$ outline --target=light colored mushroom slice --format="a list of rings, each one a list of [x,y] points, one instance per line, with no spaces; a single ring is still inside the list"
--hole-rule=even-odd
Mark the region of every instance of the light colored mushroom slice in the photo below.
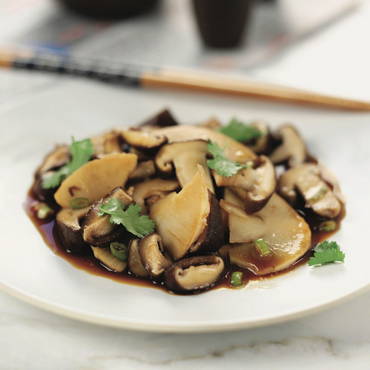
[[[175,260],[181,258],[190,252],[209,250],[216,250],[222,245],[224,238],[224,231],[221,214],[218,202],[214,195],[209,191],[206,176],[202,167],[198,165],[198,171],[191,181],[178,193],[171,193],[164,198],[156,202],[151,208],[150,215],[156,224],[158,232],[161,236],[166,249]]]
[[[107,154],[118,153],[122,153],[121,144],[121,138],[119,132],[115,131],[112,131],[107,133],[91,138],[94,148],[94,154],[97,156],[102,156]]]
[[[226,189],[225,196],[225,201],[220,205],[229,213],[230,243],[237,243],[230,248],[229,253],[230,262],[240,267],[248,269],[257,275],[263,275],[285,269],[294,263],[306,253],[311,248],[311,231],[305,220],[278,195],[274,194],[263,209],[250,216],[242,210],[243,202],[239,199],[230,191]],[[268,253],[264,254],[257,248],[255,242],[261,238],[268,247]]]
[[[197,256],[199,257],[194,257],[183,259],[177,262],[168,269],[165,274],[165,282],[167,287],[174,292],[190,292],[198,290],[203,290],[212,287],[220,278],[224,270],[224,263],[221,257],[215,256]]]
[[[195,140],[202,140],[206,141],[210,140],[217,143],[222,148],[225,150],[225,155],[230,159],[241,163],[252,160],[256,157],[255,153],[246,146],[219,132],[202,127],[186,125],[157,129],[150,132],[167,137],[170,143],[175,142],[179,142]]]
[[[121,135],[126,143],[136,148],[141,149],[151,149],[158,148],[167,142],[167,138],[163,135],[159,135],[152,132],[154,131],[136,130],[130,129],[132,130],[125,130],[121,131]]]
[[[154,175],[156,171],[155,165],[153,160],[148,160],[139,163],[134,171],[130,174],[129,179],[135,180],[139,180],[147,178]]]
[[[230,187],[238,196],[244,200],[244,206],[248,213],[255,212],[263,208],[270,198],[275,190],[276,186],[276,180],[275,169],[270,160],[265,156],[260,156],[246,168],[240,171],[236,175],[229,177],[224,177],[219,175],[213,170],[213,175],[217,186]]]
[[[70,154],[69,147],[65,145],[58,145],[57,147],[46,156],[43,162],[37,171],[37,176],[41,176],[54,169],[60,168],[61,167],[65,165],[70,159]]]
[[[183,187],[192,180],[197,171],[197,166],[201,164],[207,177],[208,188],[213,192],[214,192],[213,184],[207,164],[208,144],[206,141],[200,140],[192,140],[194,141],[179,142],[168,144],[162,147],[157,154],[155,161],[159,170],[166,173],[170,173],[175,168],[177,178],[182,188]]]
[[[139,239],[135,239],[130,242],[129,249],[129,253],[128,262],[129,270],[137,276],[140,277],[145,277],[149,276],[148,272],[146,270],[143,265],[139,251]]]
[[[270,156],[271,161],[276,164],[288,161],[289,167],[294,167],[304,163],[307,156],[307,150],[304,142],[297,130],[293,126],[289,125],[283,125],[278,129],[276,134],[277,138],[281,139],[282,141],[281,145],[272,152]]]
[[[77,198],[87,198],[91,204],[101,199],[117,187],[124,186],[129,176],[136,166],[137,160],[137,156],[132,154],[122,153],[118,154],[111,154],[107,155],[101,159],[94,160],[87,163],[81,167],[64,180],[55,195],[55,199],[58,204],[65,208],[69,207],[72,199]]]
[[[318,215],[329,218],[334,218],[338,216],[342,208],[341,200],[324,180],[322,174],[320,166],[315,164],[304,164],[289,170],[281,175],[278,186],[278,190],[281,195],[293,205],[296,203],[297,197],[297,193],[301,194],[305,201],[305,206],[312,209]],[[329,178],[337,184],[336,180],[331,177]]]
[[[202,122],[196,126],[212,130],[219,130],[222,126],[222,124],[217,118],[213,117],[206,121]]]
[[[104,264],[106,267],[115,272],[122,272],[126,269],[127,265],[127,262],[122,261],[114,256],[112,254],[109,248],[105,248],[95,247],[91,246],[92,252],[93,250],[94,257]]]
[[[253,143],[247,143],[248,147],[254,152],[258,154],[263,153],[264,153],[268,150],[270,141],[270,134],[268,126],[263,122],[259,121],[255,121],[257,122],[252,122],[250,125],[256,128],[260,131],[261,135],[261,136],[254,140]]]
[[[90,209],[88,206],[87,208],[79,209],[77,210],[66,208],[59,211],[56,217],[56,229],[62,245],[69,251],[75,254],[80,254],[86,252],[86,245],[82,237],[82,230],[81,221],[86,215]]]
[[[170,192],[175,191],[179,187],[179,183],[175,180],[151,179],[153,180],[148,180],[135,185],[133,194],[133,198],[135,202],[144,208],[145,206],[146,199],[155,196],[162,198]]]
[[[157,234],[154,233],[143,238],[139,243],[139,252],[141,259],[141,261],[145,269],[152,278],[157,278],[172,264],[171,260],[164,255],[164,252],[161,237]]]
[[[101,246],[117,239],[122,234],[123,228],[112,224],[109,215],[99,216],[98,211],[101,204],[113,198],[121,201],[126,206],[132,203],[132,198],[121,188],[116,188],[107,196],[95,204],[87,214],[83,224],[83,238],[85,242],[94,246]]]

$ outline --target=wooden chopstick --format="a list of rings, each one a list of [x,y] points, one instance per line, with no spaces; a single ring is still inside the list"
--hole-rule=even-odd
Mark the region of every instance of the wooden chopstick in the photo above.
[[[309,105],[319,107],[333,108],[357,111],[370,111],[370,102],[350,99],[327,95],[299,89],[260,82],[220,78],[220,77],[198,75],[176,72],[164,69],[157,72],[146,72],[141,75],[141,84],[146,87],[158,87],[184,89],[188,89],[212,93],[218,93],[262,99],[288,103]]]
[[[95,62],[85,59],[76,59],[56,54],[36,54],[31,51],[14,52],[14,51],[0,51],[0,67],[5,68],[25,69],[53,73],[64,74],[94,79],[129,86],[155,88],[171,88],[239,96],[288,103],[301,104],[325,108],[359,111],[370,111],[370,101],[362,101],[327,95],[299,89],[254,81],[238,80],[230,78],[223,78],[217,75],[206,75],[186,70],[180,71],[162,68],[149,68],[141,66],[125,65],[111,65],[106,62]]]

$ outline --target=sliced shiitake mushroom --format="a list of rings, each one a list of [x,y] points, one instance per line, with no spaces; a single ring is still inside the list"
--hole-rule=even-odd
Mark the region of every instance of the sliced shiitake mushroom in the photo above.
[[[44,189],[42,185],[44,178],[53,174],[53,171],[57,170],[61,167],[65,165],[70,159],[70,154],[68,146],[64,145],[58,146],[46,156],[43,162],[36,172],[35,176],[35,180],[34,184],[32,188],[33,194],[41,201],[53,202],[53,197],[56,189]]]
[[[278,195],[274,194],[263,209],[251,215],[247,214],[243,209],[243,201],[238,198],[230,191],[226,189],[225,194],[225,201],[221,201],[221,205],[228,214],[229,218],[230,239],[230,243],[238,243],[231,246],[229,253],[230,262],[240,267],[248,269],[257,275],[263,275],[282,270],[288,267],[305,254],[311,248],[311,231],[305,220]],[[255,242],[261,238],[267,245],[270,252],[262,256],[256,247]]]
[[[94,256],[97,259],[105,265],[106,267],[115,272],[122,272],[126,269],[127,265],[127,262],[121,260],[115,257],[108,248],[104,248],[96,247],[91,246]]]
[[[213,286],[220,278],[224,270],[224,261],[220,257],[211,255],[209,256],[200,256],[183,259],[172,265],[165,273],[165,281],[167,288],[175,292],[189,292],[207,289]]]
[[[149,275],[142,262],[141,257],[139,251],[139,239],[135,239],[130,242],[129,249],[129,253],[128,262],[129,270],[134,274],[139,277],[145,277],[149,276]]]
[[[145,208],[145,200],[156,195],[159,199],[164,197],[169,193],[179,188],[179,183],[175,180],[167,180],[156,178],[158,179],[153,179],[145,181],[135,185],[133,194],[133,198],[136,203]]]
[[[206,141],[210,140],[217,143],[225,151],[225,155],[230,159],[238,162],[243,163],[249,160],[253,160],[256,156],[253,151],[246,146],[219,132],[202,127],[183,125],[179,126],[158,129],[151,131],[154,134],[167,137],[170,143],[177,142],[181,142],[195,140],[202,140]]]
[[[295,205],[297,200],[297,193],[299,193],[304,199],[306,207],[311,209],[318,215],[329,218],[334,218],[338,216],[342,208],[341,200],[334,192],[324,179],[322,175],[320,166],[315,164],[302,164],[283,173],[279,179],[278,190],[281,195],[292,204]],[[333,183],[337,183],[335,179]]]
[[[60,206],[67,208],[70,206],[72,198],[87,198],[91,204],[101,199],[107,194],[117,187],[124,186],[129,176],[136,166],[137,162],[137,156],[133,154],[120,153],[118,154],[109,154],[100,159],[93,160],[85,164],[67,178],[61,185],[55,194],[55,199]]]
[[[150,216],[156,223],[158,232],[162,238],[165,248],[175,260],[181,258],[190,252],[198,252],[206,250],[216,250],[223,244],[224,232],[221,214],[218,202],[209,190],[206,176],[202,167],[198,165],[198,171],[190,182],[178,193],[171,193],[164,198],[158,201],[151,207]]]
[[[216,118],[213,117],[197,125],[200,127],[212,130],[218,130],[222,127],[222,123]]]
[[[135,170],[130,174],[129,179],[132,180],[140,180],[145,179],[154,175],[156,171],[155,165],[153,160],[149,160],[138,163],[138,164]]]
[[[140,240],[139,245],[139,252],[141,259],[141,261],[145,269],[152,278],[158,278],[172,263],[170,259],[164,255],[164,251],[160,235],[153,233]]]
[[[70,156],[69,147],[66,145],[57,145],[56,148],[51,151],[45,158],[43,162],[37,171],[37,176],[41,176],[46,173],[55,169],[57,169],[63,166],[70,160]]]
[[[122,152],[121,144],[122,140],[120,133],[117,131],[112,131],[92,138],[91,140],[93,144],[94,148],[94,152],[95,156],[101,156],[103,155]]]
[[[177,178],[181,186],[183,187],[191,181],[197,171],[197,166],[201,164],[207,177],[208,188],[213,192],[215,191],[207,164],[208,144],[206,141],[200,140],[191,140],[193,141],[179,142],[168,144],[162,147],[156,155],[155,162],[159,170],[166,173],[170,173],[175,168]]]
[[[89,207],[77,210],[66,208],[59,211],[56,217],[56,229],[61,242],[61,245],[66,248],[66,250],[74,254],[84,254],[89,251],[88,246],[84,241],[82,235],[82,230],[81,221],[86,215],[89,211]]]
[[[288,162],[289,167],[294,167],[301,164],[305,162],[307,155],[307,150],[304,142],[302,138],[296,129],[291,125],[284,125],[279,128],[275,134],[275,137],[280,140],[281,140],[281,144],[271,153],[270,158],[272,162],[276,164],[284,162]]]
[[[165,109],[160,112],[147,120],[138,125],[137,127],[154,128],[163,127],[176,126],[178,125],[178,121],[176,120],[172,114],[168,109]]]
[[[274,167],[268,157],[262,155],[255,160],[250,162],[248,167],[240,171],[236,175],[229,177],[219,176],[214,170],[213,175],[217,186],[230,187],[237,195],[245,201],[244,206],[248,213],[253,213],[263,208],[270,198],[275,190],[276,186],[276,176]]]
[[[136,129],[131,129],[127,130],[120,131],[125,142],[135,148],[143,150],[157,149],[158,148],[167,142],[167,138],[163,135],[156,134],[151,131],[140,130]]]
[[[86,243],[95,246],[104,246],[108,243],[117,239],[125,232],[124,228],[112,224],[109,219],[111,217],[107,215],[99,216],[98,211],[101,204],[113,198],[118,199],[126,206],[132,203],[132,198],[121,188],[116,188],[108,195],[101,200],[94,204],[86,216],[83,223],[83,238]]]
[[[254,152],[258,154],[266,153],[268,151],[270,143],[270,134],[268,126],[263,122],[259,121],[256,121],[249,124],[253,127],[257,128],[261,134],[262,135],[255,139],[251,142],[246,143],[250,149]]]

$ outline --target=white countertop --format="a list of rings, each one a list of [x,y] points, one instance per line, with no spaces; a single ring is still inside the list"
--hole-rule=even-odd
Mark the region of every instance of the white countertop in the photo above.
[[[291,322],[268,327],[228,333],[193,335],[172,335],[141,333],[112,329],[81,323],[39,310],[6,295],[0,292],[0,369],[77,369],[81,370],[122,369],[257,369],[292,369],[339,370],[343,369],[370,370],[370,293],[355,298],[351,301],[321,313]],[[293,81],[297,86],[306,86],[330,92],[337,90],[348,95],[363,97],[370,97],[370,83],[365,83],[369,78],[370,53],[368,45],[370,7],[367,2],[363,8],[330,28],[322,34],[317,35],[291,49],[272,64],[253,71],[256,78],[266,77],[277,82]],[[2,113],[10,110],[15,110],[32,96],[52,90],[63,89],[64,81],[52,77],[0,71],[0,126]],[[323,63],[314,58],[316,52]],[[339,77],[343,71],[343,78],[339,86]]]

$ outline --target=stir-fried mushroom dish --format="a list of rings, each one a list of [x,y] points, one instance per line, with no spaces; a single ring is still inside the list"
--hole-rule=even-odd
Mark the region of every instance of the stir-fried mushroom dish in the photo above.
[[[258,121],[245,124],[234,118],[224,126],[216,119],[191,125],[180,125],[169,111],[165,110],[139,125],[129,128],[118,128],[98,136],[58,146],[48,154],[37,170],[30,196],[29,209],[41,228],[48,224],[53,230],[52,243],[58,251],[95,266],[108,274],[122,277],[126,281],[144,281],[179,294],[197,293],[217,286],[242,287],[253,277],[267,276],[287,269],[322,249],[314,251],[316,245],[337,230],[344,213],[344,201],[338,183],[332,174],[310,154],[298,130],[288,123],[271,130],[266,123]],[[344,254],[333,260],[323,259],[322,264],[343,260]],[[324,241],[333,249],[339,253],[337,246]],[[316,254],[312,264],[321,264]]]

